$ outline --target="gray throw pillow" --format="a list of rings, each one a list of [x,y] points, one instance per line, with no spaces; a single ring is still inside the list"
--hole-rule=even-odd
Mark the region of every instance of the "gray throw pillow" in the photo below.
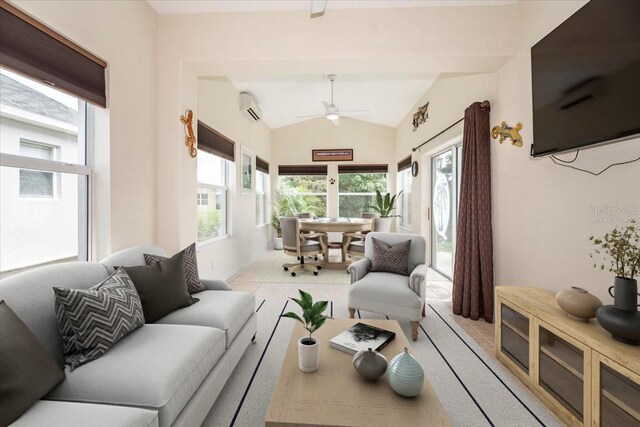
[[[408,260],[411,240],[406,241],[391,245],[372,237],[374,252],[372,262],[372,271],[385,272],[389,272],[404,275],[409,275],[408,266]]]
[[[0,301],[0,426],[5,426],[10,424],[20,417],[32,405],[65,379],[64,372],[49,355],[46,350],[29,329],[4,301]]]
[[[185,281],[190,294],[201,292],[206,290],[199,278],[196,253],[196,244],[194,243],[184,249],[184,261]],[[144,254],[144,258],[147,265],[151,265],[151,264],[168,258],[156,255]]]
[[[97,286],[85,290],[54,287],[56,310],[60,330],[62,335],[65,354],[65,360],[70,366],[71,370],[100,357],[125,336],[145,323],[141,301],[134,285],[124,269],[120,268],[108,278]]]
[[[189,294],[185,281],[184,266],[184,250],[170,258],[164,259],[146,266],[124,267],[133,282],[141,298],[146,323],[152,323],[174,311],[188,306],[198,301]]]

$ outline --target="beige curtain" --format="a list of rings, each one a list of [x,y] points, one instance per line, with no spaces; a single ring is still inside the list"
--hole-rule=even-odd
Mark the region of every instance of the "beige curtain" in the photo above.
[[[453,313],[476,320],[482,317],[488,322],[493,322],[494,302],[492,230],[491,197],[491,177],[489,108],[482,108],[480,102],[476,102],[466,109],[464,119],[462,171],[456,241],[456,250],[453,289]]]

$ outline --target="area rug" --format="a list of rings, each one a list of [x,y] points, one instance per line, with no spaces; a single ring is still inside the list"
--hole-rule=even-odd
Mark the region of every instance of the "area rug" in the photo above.
[[[454,425],[467,427],[484,426],[562,426],[557,418],[500,364],[488,355],[454,322],[447,316],[448,306],[441,302],[430,302],[427,307],[427,317],[422,321],[418,342],[411,342],[428,378]],[[258,300],[257,304],[258,328],[256,343],[249,346],[204,422],[202,426],[262,426],[284,357],[294,324],[290,319],[280,319],[279,314],[295,308],[285,300]],[[331,302],[327,310],[332,317],[343,318],[348,317],[346,302]],[[362,318],[385,318],[379,315],[361,311],[358,315]],[[400,321],[406,335],[411,336],[409,323]]]
[[[275,283],[294,284],[298,283],[311,284],[341,284],[348,285],[350,282],[350,276],[346,270],[334,270],[322,269],[317,276],[308,271],[300,271],[294,278],[289,272],[285,272],[282,267],[282,263],[294,263],[296,258],[280,254],[273,262],[265,263],[257,270],[254,276],[249,278],[249,281],[255,283]]]

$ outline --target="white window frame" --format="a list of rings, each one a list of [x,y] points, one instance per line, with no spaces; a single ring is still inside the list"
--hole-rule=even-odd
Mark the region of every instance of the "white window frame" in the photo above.
[[[208,193],[202,193],[198,192],[197,195],[197,206],[209,206]],[[205,201],[206,201],[206,203],[202,203]]]
[[[79,197],[78,206],[78,260],[87,261],[91,259],[92,239],[91,241],[92,213],[91,207],[92,195],[93,131],[93,111],[86,102],[79,100],[79,114],[84,114],[85,120],[79,120],[77,133],[78,145],[84,147],[85,164],[66,163],[55,160],[40,159],[26,156],[0,152],[0,167],[6,167],[42,171],[63,174],[80,175],[86,177],[86,189],[78,188]],[[23,200],[43,200],[43,198],[35,197],[21,197],[18,189],[18,195]],[[56,198],[55,187],[53,200]],[[84,199],[79,196],[85,194]],[[54,159],[56,154],[54,150]]]
[[[210,184],[206,183],[196,182],[196,187],[206,187],[211,189],[220,191],[223,195],[222,199],[224,204],[221,210],[223,214],[223,222],[224,233],[213,238],[201,241],[196,243],[196,248],[204,247],[216,243],[229,237],[229,189],[229,162],[228,160],[210,153],[209,154],[220,158],[223,163],[223,175],[224,185]],[[209,200],[209,206],[212,203],[217,206],[217,200]],[[203,150],[198,149],[198,156]],[[196,215],[196,222],[198,219]]]
[[[258,198],[262,198],[263,208],[263,220],[261,223],[256,215],[256,227],[258,228],[263,227],[269,224],[269,212],[268,205],[269,207],[267,196],[270,186],[270,178],[269,174],[256,170],[256,203],[258,203]],[[262,190],[259,188],[258,181],[262,180],[264,187]],[[257,215],[257,208],[256,213]]]
[[[373,196],[375,199],[376,193],[374,192],[347,192],[343,193],[339,191],[340,185],[339,187],[340,176],[348,174],[358,174],[358,172],[344,172],[342,173],[338,173],[338,184],[337,188],[338,192],[338,216],[340,216],[340,196]],[[389,191],[389,172],[365,172],[364,174],[382,174],[386,175],[386,187],[384,191],[383,195]]]
[[[412,193],[412,181],[411,168],[407,168],[397,173],[398,193],[403,192],[400,196],[398,213],[400,216],[398,223],[399,228],[410,230],[412,229],[412,221],[406,221],[410,214],[412,207],[408,200],[407,195]],[[408,190],[404,185],[404,184],[408,175],[409,186]]]
[[[41,201],[48,200],[54,200],[59,199],[59,195],[60,173],[49,172],[52,174],[52,189],[51,196],[34,195],[22,194],[21,179],[18,182],[18,194],[21,199],[37,199]],[[44,160],[56,160],[59,147],[54,145],[44,143],[23,138],[19,138],[19,150],[21,150],[24,145],[35,147],[41,147],[50,151],[51,155],[50,159],[41,159]],[[36,157],[25,156],[27,155],[17,154],[22,157],[34,158]],[[34,169],[27,169],[21,168],[19,173],[23,170],[29,171]]]

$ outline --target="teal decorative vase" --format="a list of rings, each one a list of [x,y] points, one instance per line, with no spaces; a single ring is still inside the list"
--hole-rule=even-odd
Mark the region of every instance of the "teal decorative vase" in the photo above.
[[[407,348],[405,347],[403,352],[394,357],[389,364],[388,369],[388,377],[391,388],[397,393],[406,397],[414,397],[420,393],[424,384],[424,370],[416,358],[409,353]]]

